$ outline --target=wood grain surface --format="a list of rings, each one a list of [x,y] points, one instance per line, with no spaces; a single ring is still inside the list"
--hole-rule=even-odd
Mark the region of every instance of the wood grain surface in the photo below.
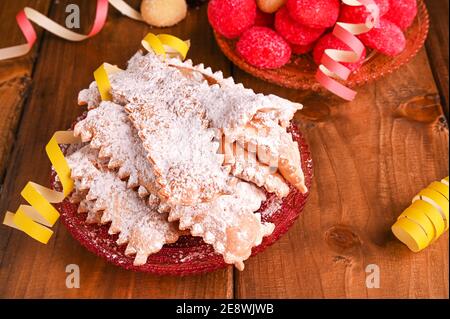
[[[217,48],[206,18],[206,6],[189,11],[188,18],[176,26],[162,31],[193,41],[189,56],[197,63],[202,62],[216,70],[221,70],[259,92],[278,94],[304,104],[305,108],[295,116],[295,120],[308,139],[314,160],[315,176],[308,204],[302,215],[289,232],[264,252],[246,262],[246,269],[242,272],[229,268],[206,275],[180,278],[155,276],[124,271],[108,264],[81,247],[59,223],[55,228],[56,233],[48,245],[41,245],[20,232],[0,226],[0,298],[299,298],[448,298],[448,232],[434,244],[422,252],[414,254],[394,238],[390,231],[390,226],[416,193],[430,182],[448,175],[448,131],[439,93],[448,90],[448,82],[439,80],[438,74],[448,74],[448,52],[440,50],[442,71],[436,72],[436,64],[429,54],[437,48],[431,44],[406,66],[377,82],[358,89],[359,93],[355,102],[345,103],[334,97],[284,89],[258,80],[232,66]],[[83,110],[76,105],[77,92],[92,82],[92,71],[104,61],[122,66],[138,48],[141,39],[149,30],[156,33],[161,31],[123,17],[111,8],[106,26],[98,36],[81,43],[71,43],[44,33],[39,51],[25,58],[0,62],[0,101],[16,118],[15,122],[2,120],[5,114],[0,114],[0,168],[6,167],[0,198],[0,212],[16,208],[21,201],[19,193],[28,180],[48,185],[50,166],[44,152],[44,146],[54,131],[67,128]],[[42,12],[48,11],[51,18],[61,23],[65,20],[65,6],[69,3],[80,3],[82,32],[88,31],[95,11],[91,1],[37,1]],[[0,3],[0,19],[11,19],[8,26],[1,24],[0,33],[12,36],[0,37],[0,46],[13,45],[22,38],[9,30],[16,30],[12,16],[27,1]],[[67,264],[79,264],[81,275],[81,288],[66,289]],[[380,270],[380,288],[366,288],[366,266],[376,264]],[[28,84],[11,88],[3,84],[7,78],[27,79]],[[431,10],[431,21],[442,21],[443,11]],[[23,108],[24,93],[31,82],[31,88]],[[138,7],[138,0],[129,2]]]
[[[0,99],[2,106],[2,112],[0,112],[0,182],[2,182],[7,162],[14,140],[18,123],[27,94],[31,84],[31,76],[41,41],[38,40],[32,51],[27,56],[0,62]],[[0,48],[25,43],[25,40],[21,32],[16,23],[15,17],[18,12],[30,2],[23,0],[15,1],[0,1],[0,35]],[[48,13],[50,6],[50,0],[40,0],[34,2],[34,8],[45,14]],[[38,37],[41,37],[42,32],[38,31]]]
[[[449,34],[448,30],[449,26],[449,0],[443,0],[437,1],[431,0],[427,0],[426,4],[432,19],[430,22],[430,32],[426,44],[429,59],[435,79],[441,95],[443,107],[448,120],[449,112],[449,75],[448,71],[449,59]]]

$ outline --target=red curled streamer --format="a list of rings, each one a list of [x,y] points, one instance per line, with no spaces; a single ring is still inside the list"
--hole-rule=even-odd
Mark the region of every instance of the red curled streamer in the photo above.
[[[33,22],[48,31],[60,37],[70,41],[82,41],[95,35],[100,32],[105,24],[107,18],[109,3],[124,15],[136,20],[143,21],[140,13],[135,10],[122,0],[97,0],[96,5],[96,13],[93,26],[89,33],[86,35],[76,33],[58,24],[41,13],[32,8],[26,7],[17,14],[16,19],[18,25],[26,39],[27,43],[11,47],[0,49],[0,61],[25,55],[30,51],[37,39],[37,34],[31,22]]]
[[[365,48],[362,42],[355,36],[370,31],[373,27],[377,25],[379,17],[379,11],[378,7],[373,0],[341,0],[344,4],[352,6],[360,6],[364,5],[370,13],[369,17],[364,24],[354,24],[337,22],[333,30],[333,35],[347,45],[352,51],[330,49],[326,49],[322,57],[320,65],[316,74],[317,81],[328,90],[338,96],[348,101],[352,101],[356,97],[356,92],[350,89],[335,79],[347,80],[352,71],[345,66],[340,62],[345,62],[352,63],[360,60]]]

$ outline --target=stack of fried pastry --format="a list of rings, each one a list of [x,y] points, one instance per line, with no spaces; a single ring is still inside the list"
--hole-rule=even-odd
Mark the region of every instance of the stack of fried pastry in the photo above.
[[[86,223],[110,224],[109,233],[118,235],[117,245],[126,245],[125,254],[134,256],[134,265],[144,265],[149,255],[160,250],[164,244],[175,242],[181,234],[199,236],[229,263],[242,270],[244,261],[251,255],[252,248],[260,244],[263,238],[273,232],[274,224],[262,222],[258,210],[265,199],[265,190],[282,198],[288,194],[291,186],[306,192],[298,145],[286,129],[300,105],[273,95],[256,94],[218,72],[214,73],[202,65],[193,65],[190,60],[183,62],[175,58],[163,58],[152,53],[136,53],[128,63],[127,69],[110,75],[112,101],[102,101],[95,82],[79,93],[79,104],[88,106],[87,116],[76,124],[74,131],[84,143],[70,148],[66,157],[76,186],[70,200],[78,205],[79,213],[87,213]]]

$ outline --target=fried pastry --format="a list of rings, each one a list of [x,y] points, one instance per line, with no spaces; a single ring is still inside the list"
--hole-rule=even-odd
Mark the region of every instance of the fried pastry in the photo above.
[[[134,265],[140,265],[145,264],[148,256],[160,250],[164,244],[176,242],[180,234],[175,224],[167,222],[167,214],[162,214],[157,211],[158,206],[152,206],[139,197],[136,191],[127,188],[126,182],[117,177],[115,173],[107,169],[102,168],[97,159],[98,152],[88,146],[84,147],[66,157],[71,171],[71,176],[75,181],[76,193],[86,193],[85,199],[80,202],[79,212],[89,212],[88,222],[98,222],[102,224],[111,223],[108,232],[112,234],[119,234],[117,244],[127,244],[125,255],[135,255]]]
[[[97,108],[90,110],[87,114],[86,118],[80,121],[75,125],[74,132],[75,136],[81,136],[82,142],[89,142],[91,148],[98,150],[99,157],[106,160],[108,168],[112,170],[118,169],[118,177],[127,180],[127,184],[129,188],[134,188],[139,187],[139,194],[143,197],[147,196],[151,193],[157,192],[156,178],[154,174],[153,169],[146,158],[145,151],[135,129],[131,124],[122,106],[116,104],[112,102],[101,102]]]
[[[258,94],[229,78],[224,78],[221,72],[213,72],[210,68],[170,58],[164,60],[152,53],[144,55],[137,53],[129,62],[127,69],[109,75],[111,101],[101,101],[95,82],[79,93],[79,104],[86,104],[89,110],[85,119],[76,124],[75,131],[88,145],[68,156],[76,188],[71,200],[79,203],[79,212],[87,214],[87,223],[111,223],[110,234],[119,233],[118,244],[127,243],[126,254],[136,254],[135,264],[144,264],[150,253],[158,251],[163,244],[175,241],[182,231],[189,231],[191,235],[201,237],[223,256],[224,261],[242,269],[253,248],[274,231],[274,224],[262,222],[258,211],[265,196],[262,187],[281,198],[287,196],[291,185],[303,192],[307,192],[303,174],[299,149],[288,130],[292,118],[301,105],[273,95]]]
[[[223,150],[225,157],[225,165],[231,165],[231,173],[235,176],[241,179],[252,183],[260,187],[264,187],[268,192],[275,193],[280,198],[286,197],[289,192],[289,186],[281,175],[276,172],[276,170],[258,160],[255,152],[250,152],[239,143],[235,142],[228,144],[224,141]]]
[[[281,126],[273,120],[262,113],[258,113],[253,118],[246,126],[233,129],[228,129],[224,130],[225,140],[229,143],[236,141],[239,145],[247,150],[256,153],[259,163],[266,165],[277,171],[290,183],[304,193],[307,191],[303,172],[300,165],[301,161],[300,154],[297,142],[294,142],[292,136]],[[269,169],[266,174],[270,174]],[[281,189],[277,189],[280,193]],[[266,189],[270,192],[272,190]]]
[[[199,169],[191,165],[189,173],[181,157],[163,162],[160,158],[167,158],[174,153],[158,145],[152,145],[152,141],[158,140],[158,135],[171,137],[166,141],[169,145],[179,141],[181,146],[187,144],[185,155],[195,150],[183,137],[189,138],[203,136],[201,148],[215,163],[221,157],[214,153],[217,144],[213,137],[224,134],[231,143],[240,138],[244,139],[244,149],[251,143],[258,145],[258,161],[267,165],[267,154],[271,159],[278,156],[276,163],[280,174],[292,184],[303,192],[307,191],[304,181],[299,151],[286,129],[295,112],[303,106],[273,95],[255,94],[252,90],[244,88],[242,84],[236,84],[232,78],[224,78],[221,72],[214,72],[202,65],[193,66],[190,60],[183,62],[177,59],[167,59],[163,61],[152,53],[145,55],[138,53],[129,62],[127,70],[110,75],[111,93],[115,102],[125,107],[143,142],[162,188],[162,196],[175,203],[193,204],[197,201],[207,201],[225,190],[231,183],[223,182],[224,174],[218,174],[216,164],[213,182],[214,190],[197,199],[195,193],[208,187],[193,188],[192,181],[197,182],[201,179],[198,175]],[[79,103],[94,107],[99,104],[99,96],[95,84],[91,84],[90,88],[79,93]],[[183,130],[188,134],[174,134]],[[276,189],[278,194],[284,193],[282,189]],[[184,160],[193,161],[193,157]],[[190,130],[185,131],[188,125]]]
[[[236,186],[236,192],[230,195],[223,195],[208,203],[202,203],[192,206],[185,206],[179,205],[172,207],[169,216],[169,221],[173,221],[178,220],[180,229],[189,229],[192,235],[202,237],[205,242],[212,245],[216,251],[222,255],[226,263],[233,264],[240,270],[243,270],[245,264],[242,262],[250,257],[252,248],[260,244],[264,236],[270,235],[274,229],[274,225],[270,223],[262,223],[260,213],[253,213],[258,210],[261,204],[265,199],[264,193],[256,187],[246,182],[239,182]]]

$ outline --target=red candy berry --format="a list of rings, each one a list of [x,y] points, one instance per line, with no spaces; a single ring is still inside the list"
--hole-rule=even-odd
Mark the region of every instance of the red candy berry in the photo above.
[[[283,36],[286,40],[292,44],[297,45],[304,46],[308,45],[312,43],[319,38],[321,34],[326,30],[324,28],[320,29],[310,28],[302,25],[293,20],[290,16],[288,11],[286,7],[283,7],[276,13],[275,18],[275,28],[278,33]]]
[[[244,31],[253,25],[255,21],[257,8],[254,0],[211,0],[208,5],[208,18],[210,23],[214,29],[216,31],[227,38],[236,38]]]
[[[326,28],[334,26],[339,15],[340,4],[340,0],[288,0],[286,5],[292,18],[301,24],[313,28]]]
[[[291,47],[292,53],[297,54],[305,54],[309,52],[313,49],[314,45],[314,43],[311,44],[303,46],[301,45],[297,45],[291,44]]]
[[[257,67],[269,69],[278,68],[286,64],[290,60],[291,54],[291,49],[288,43],[283,38],[270,28],[264,27],[254,26],[243,33],[236,45],[237,52],[250,64]]]
[[[390,0],[390,8],[384,17],[385,18],[397,25],[400,29],[405,30],[413,23],[414,19],[417,14],[417,5],[416,0]]]
[[[368,17],[370,12],[367,10],[365,6],[349,6],[342,3],[340,12],[339,21],[343,22],[352,23],[365,23]],[[389,9],[389,0],[373,0],[378,6],[379,13],[379,17],[381,17],[387,13]]]
[[[262,10],[257,9],[256,17],[254,25],[257,26],[259,26],[272,27],[274,23],[274,14],[271,14],[260,11]]]
[[[373,29],[366,33],[359,35],[359,37],[363,43],[367,46],[380,52],[386,55],[393,56],[397,55],[403,51],[406,45],[405,37],[401,29],[393,23],[386,19],[382,18],[378,27],[373,28]]]
[[[344,43],[333,35],[332,33],[325,34],[321,39],[319,39],[314,48],[313,53],[313,58],[316,64],[320,65],[323,54],[326,49],[333,49],[351,51],[350,47],[349,47]],[[365,49],[359,61],[354,63],[341,63],[352,71],[358,70],[361,66],[366,56],[366,52]]]

